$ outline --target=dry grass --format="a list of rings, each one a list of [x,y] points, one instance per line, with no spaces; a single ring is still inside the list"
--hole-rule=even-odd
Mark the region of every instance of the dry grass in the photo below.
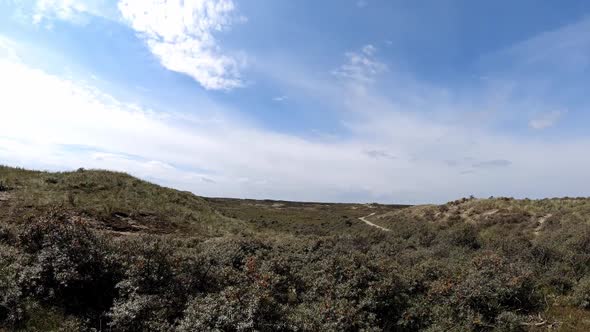
[[[166,188],[143,181],[123,173],[98,170],[79,170],[75,172],[54,173],[33,171],[4,167],[0,167],[0,181],[12,189],[3,193],[4,197],[10,194],[11,200],[5,199],[0,218],[8,220],[26,221],[29,217],[37,215],[56,206],[68,211],[76,217],[107,229],[118,231],[146,230],[155,233],[184,233],[201,234],[205,236],[220,236],[228,232],[234,232],[246,226],[219,215],[203,198],[188,193]]]

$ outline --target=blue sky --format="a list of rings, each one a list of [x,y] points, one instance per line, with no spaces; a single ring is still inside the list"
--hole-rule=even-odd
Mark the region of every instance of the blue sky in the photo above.
[[[122,170],[151,181],[204,195],[299,200],[410,203],[443,202],[467,195],[531,197],[590,196],[590,138],[589,129],[590,5],[587,1],[456,1],[328,0],[324,1],[214,0],[158,1],[152,0],[0,0],[0,113],[3,125],[0,134],[0,163],[31,168],[66,170],[82,167]]]

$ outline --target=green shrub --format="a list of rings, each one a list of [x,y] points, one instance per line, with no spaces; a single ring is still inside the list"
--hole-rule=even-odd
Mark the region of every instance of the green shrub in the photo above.
[[[455,310],[457,318],[469,316],[485,325],[493,324],[497,316],[505,311],[519,310],[524,313],[531,312],[540,307],[542,303],[536,291],[535,279],[533,274],[524,263],[516,264],[508,261],[504,258],[493,253],[485,253],[474,258],[468,271],[457,283],[452,292],[451,303]]]
[[[15,249],[4,245],[0,245],[0,327],[4,325],[13,326],[18,323],[24,318],[25,312],[24,294],[19,281],[27,265],[27,257]]]
[[[590,309],[590,277],[586,277],[581,279],[578,283],[573,290],[572,298],[573,304],[581,308],[586,309]]]
[[[172,260],[172,247],[160,240],[148,237],[144,237],[134,241],[127,241],[119,247],[124,269],[124,278],[116,285],[119,295],[109,313],[111,320],[111,326],[117,329],[125,331],[132,330],[167,330],[179,315],[184,305],[183,299],[188,295],[178,291],[175,278],[174,266]]]
[[[524,332],[525,330],[523,324],[524,320],[522,316],[519,315],[512,312],[503,312],[498,315],[496,322],[496,326],[494,329],[495,332]]]
[[[19,236],[20,245],[31,257],[28,268],[23,271],[22,283],[21,287],[29,294],[46,305],[63,308],[65,314],[71,314],[95,320],[111,307],[117,293],[115,286],[119,279],[120,269],[117,260],[113,255],[105,238],[99,236],[78,222],[71,220],[65,215],[56,210],[53,214],[35,221],[26,226]]]
[[[474,225],[463,223],[454,227],[450,231],[446,233],[446,237],[445,241],[451,244],[471,249],[479,249],[481,246],[479,233],[476,227]]]
[[[271,331],[286,330],[286,325],[281,304],[276,303],[271,292],[267,289],[268,285],[261,282],[257,282],[249,287],[229,287],[218,293],[212,294],[194,300],[188,305],[184,318],[180,323],[178,331],[210,331],[214,330],[225,331]]]

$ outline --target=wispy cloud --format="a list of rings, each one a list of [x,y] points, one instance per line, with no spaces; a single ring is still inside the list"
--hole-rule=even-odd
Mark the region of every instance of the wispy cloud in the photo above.
[[[279,102],[283,102],[289,99],[288,98],[288,97],[284,95],[280,96],[278,96],[273,98],[273,101]]]
[[[508,119],[521,122],[536,130],[547,129],[557,124],[566,113],[570,115],[586,113],[588,107],[587,88],[587,73],[590,68],[590,34],[590,17],[588,16],[560,27],[543,32],[505,48],[491,53],[481,58],[479,65],[483,69],[482,74],[490,91],[501,91],[496,104],[496,115],[501,115]]]
[[[87,15],[93,16],[106,17],[110,12],[107,8],[113,4],[106,0],[36,0],[32,14],[32,19],[33,23],[38,24],[55,19],[72,22],[73,23],[85,23],[84,16]]]
[[[364,151],[365,154],[371,158],[378,159],[382,158],[391,159],[396,159],[396,157],[388,152],[384,150],[381,150],[375,149],[373,150],[368,150]]]
[[[540,130],[546,129],[554,126],[565,113],[565,111],[553,111],[551,112],[545,113],[537,115],[534,119],[531,119],[529,123],[529,127],[533,129]]]
[[[588,137],[575,137],[559,141],[544,136],[528,137],[521,132],[497,130],[503,126],[513,126],[528,122],[531,113],[521,110],[544,109],[558,105],[560,101],[548,99],[550,95],[536,89],[529,89],[526,94],[521,93],[525,86],[530,88],[530,81],[523,81],[521,77],[502,72],[502,80],[492,71],[488,80],[466,87],[446,86],[440,87],[397,72],[395,77],[385,77],[381,80],[380,74],[387,70],[387,65],[379,60],[376,48],[368,45],[363,49],[347,54],[347,62],[332,73],[332,80],[323,80],[313,71],[283,64],[273,67],[276,79],[303,96],[317,98],[324,104],[342,111],[341,120],[347,131],[348,141],[366,144],[362,152],[373,160],[381,173],[382,183],[367,181],[367,187],[378,188],[384,194],[383,183],[390,183],[392,188],[433,197],[435,191],[470,194],[480,189],[478,196],[500,195],[537,197],[589,192],[576,183],[576,178],[588,178],[579,166],[590,164],[590,157],[578,155],[589,142]],[[557,170],[566,165],[565,160],[575,161],[575,171],[566,175]],[[366,148],[372,146],[379,146],[398,159],[392,160],[381,157],[380,149]],[[409,184],[395,175],[403,174],[417,182],[428,178],[428,182]],[[537,181],[533,177],[551,174],[550,184]],[[420,186],[431,188],[431,194],[420,191]],[[377,171],[363,163],[364,170],[370,172]],[[362,87],[362,93],[355,93],[358,86]],[[547,153],[553,156],[547,161]]]
[[[234,14],[236,7],[232,0],[197,0],[175,1],[140,0],[120,0],[118,6],[123,17],[146,43],[153,54],[158,57],[164,67],[170,70],[186,74],[192,77],[206,89],[215,90],[229,90],[243,85],[239,71],[241,60],[233,56],[223,53],[219,44],[214,34],[228,29],[235,20]]]
[[[590,57],[587,56],[590,49],[590,35],[587,33],[590,29],[590,18],[589,16],[575,22],[556,29],[544,32],[492,55],[496,57],[509,56],[513,61],[514,65],[525,67],[531,67],[536,68],[540,66],[553,65],[558,67],[548,67],[547,70],[577,70],[590,66]]]
[[[512,165],[512,162],[508,160],[498,159],[499,160],[495,160],[483,161],[472,165],[474,169],[475,168],[485,169],[494,168],[508,167],[508,166]]]
[[[19,62],[20,58],[17,53],[15,49],[16,47],[15,43],[8,39],[1,36],[0,37],[0,58],[2,58],[15,62]]]
[[[377,76],[387,70],[387,65],[377,60],[375,56],[377,51],[376,47],[370,44],[363,46],[360,51],[352,52],[348,52],[345,54],[348,61],[339,68],[333,71],[333,74],[337,77],[344,79],[350,80],[358,84],[364,85],[373,82]]]

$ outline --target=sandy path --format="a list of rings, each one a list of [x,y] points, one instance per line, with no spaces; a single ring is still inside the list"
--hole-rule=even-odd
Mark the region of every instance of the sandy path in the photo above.
[[[10,196],[8,192],[0,192],[0,205],[3,202],[7,202],[10,198]]]
[[[392,230],[389,229],[378,225],[377,225],[367,220],[366,218],[370,217],[374,215],[375,215],[375,213],[371,213],[370,215],[364,217],[360,217],[359,220],[363,221],[365,223],[370,226],[375,227],[382,230],[387,232]]]
[[[538,226],[534,229],[533,234],[537,237],[540,233],[542,229],[544,224],[547,220],[553,216],[552,214],[549,214],[545,216],[540,218],[538,221]]]

